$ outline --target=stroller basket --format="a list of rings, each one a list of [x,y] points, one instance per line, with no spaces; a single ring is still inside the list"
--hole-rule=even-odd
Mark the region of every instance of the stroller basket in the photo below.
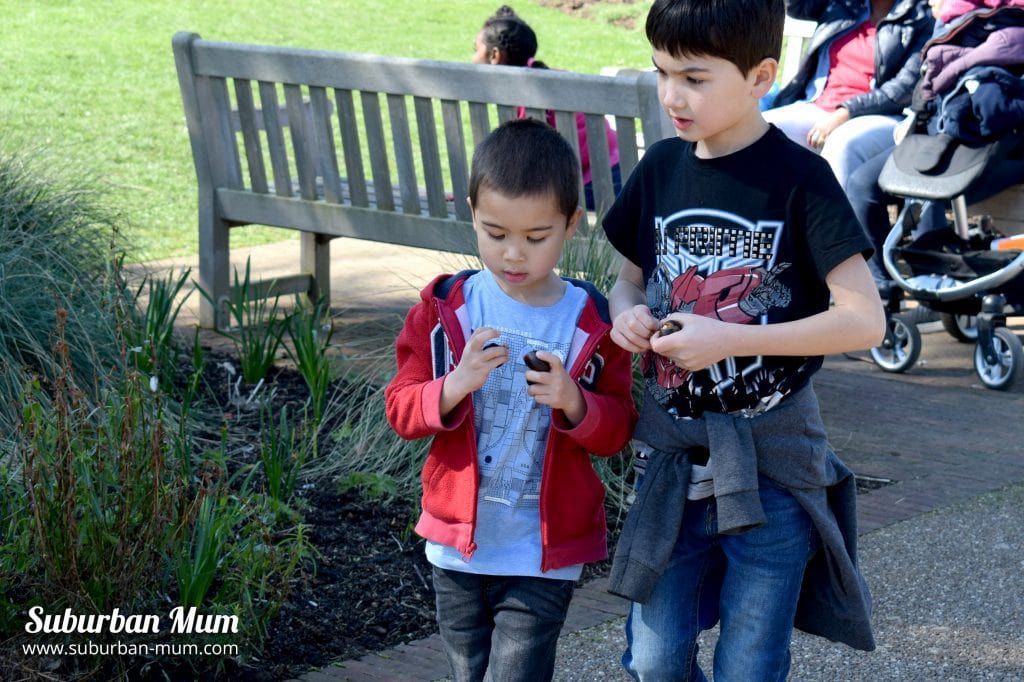
[[[1013,250],[998,251],[949,248],[938,248],[927,242],[936,239],[927,235],[902,249],[898,245],[903,236],[903,219],[897,221],[887,237],[882,248],[882,257],[885,268],[899,287],[921,301],[955,301],[993,290],[1012,280],[1024,272],[1024,252]],[[914,275],[908,278],[898,268],[895,259],[901,255]]]
[[[952,200],[956,235],[945,232],[939,237],[926,235],[902,249],[898,246],[911,220],[911,203],[905,205],[882,247],[882,260],[885,268],[898,286],[913,297],[925,301],[956,301],[996,289],[1024,272],[1024,253],[1015,250],[991,251],[988,243],[974,244],[969,240],[964,191],[982,175],[987,166],[1005,158],[1015,141],[1009,138],[974,147],[963,144],[945,135],[928,135],[920,132],[908,135],[894,150],[879,175],[879,185],[890,194],[920,200]],[[902,256],[915,276],[907,278],[896,265],[896,256]]]

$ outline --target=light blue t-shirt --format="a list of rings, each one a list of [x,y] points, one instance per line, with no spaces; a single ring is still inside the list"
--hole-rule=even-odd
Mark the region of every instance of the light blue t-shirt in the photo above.
[[[431,563],[441,568],[486,575],[514,575],[576,580],[581,573],[582,564],[541,573],[541,546],[539,504],[544,455],[551,418],[551,408],[537,404],[527,393],[523,355],[532,350],[548,351],[558,356],[564,364],[572,344],[572,338],[587,298],[585,290],[567,283],[563,298],[552,306],[536,307],[511,299],[501,288],[490,271],[483,270],[466,279],[464,294],[471,328],[490,327],[502,332],[497,342],[509,349],[509,361],[492,371],[481,389],[473,393],[480,482],[475,536],[476,550],[468,563],[455,548],[427,541],[426,556]]]

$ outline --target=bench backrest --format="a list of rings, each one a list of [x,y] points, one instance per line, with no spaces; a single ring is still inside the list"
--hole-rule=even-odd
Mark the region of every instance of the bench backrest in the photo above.
[[[473,250],[466,197],[472,147],[497,124],[514,117],[518,106],[543,119],[545,110],[555,111],[556,127],[577,150],[576,111],[585,115],[597,213],[607,209],[614,197],[604,127],[607,116],[618,130],[621,175],[625,179],[638,159],[638,131],[648,142],[673,134],[658,104],[654,74],[646,73],[611,78],[550,70],[525,69],[208,41],[193,33],[177,33],[173,44],[200,193],[214,195],[217,218],[232,225],[254,223],[284,227],[336,237],[347,236],[464,253]]]

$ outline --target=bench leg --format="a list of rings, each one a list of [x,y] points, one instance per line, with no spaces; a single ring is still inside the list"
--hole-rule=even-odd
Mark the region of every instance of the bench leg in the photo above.
[[[199,322],[202,328],[224,328],[230,325],[223,302],[229,294],[230,280],[230,262],[229,229],[226,223],[218,218],[213,209],[213,197],[205,201],[201,197],[199,211],[199,285],[213,300],[208,300],[206,296],[200,296]]]
[[[326,301],[329,308],[331,298],[330,267],[330,236],[303,232],[300,237],[300,268],[302,273],[311,275],[311,282],[308,294],[310,300],[314,305],[322,296]]]

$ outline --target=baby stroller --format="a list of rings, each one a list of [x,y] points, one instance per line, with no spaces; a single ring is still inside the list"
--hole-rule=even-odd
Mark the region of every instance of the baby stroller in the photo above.
[[[1001,162],[1014,142],[1011,138],[978,147],[969,147],[943,137],[911,134],[896,149],[884,167],[878,182],[886,192],[905,199],[895,224],[882,246],[882,261],[895,285],[887,299],[887,332],[882,345],[871,350],[872,360],[885,371],[904,372],[917,362],[922,343],[920,332],[908,314],[899,312],[906,297],[941,315],[943,327],[961,342],[975,341],[974,366],[979,379],[988,389],[1010,389],[1024,365],[1024,349],[1019,338],[1006,325],[1006,316],[1024,314],[1024,251],[995,248],[1001,240],[1024,233],[1024,217],[1009,230],[998,232],[984,215],[969,219],[964,191],[993,164]],[[912,240],[910,236],[918,225],[922,200],[944,201],[951,205],[952,221],[949,229],[925,232]],[[940,151],[947,156],[937,174],[921,173],[922,158],[932,158],[943,143],[955,148]]]
[[[902,208],[880,251],[884,266],[894,283],[887,301],[887,332],[882,345],[871,350],[872,360],[885,371],[901,372],[913,366],[921,351],[921,336],[915,324],[900,310],[905,297],[941,315],[944,327],[958,340],[975,342],[974,365],[979,379],[988,388],[1004,390],[1012,386],[1024,364],[1021,340],[1006,326],[1006,315],[1024,314],[1024,253],[1020,248],[1001,248],[1007,240],[1024,233],[1024,213],[997,230],[986,215],[969,219],[966,194],[980,189],[991,195],[1003,187],[1024,181],[1024,47],[1019,39],[1024,26],[1024,9],[1012,5],[967,13],[939,37],[925,45],[923,74],[914,96],[912,121],[908,133],[887,159],[877,182],[883,191],[902,200]],[[953,222],[944,221],[946,229],[916,232],[924,200],[950,210]],[[1003,57],[993,60],[994,51]]]

